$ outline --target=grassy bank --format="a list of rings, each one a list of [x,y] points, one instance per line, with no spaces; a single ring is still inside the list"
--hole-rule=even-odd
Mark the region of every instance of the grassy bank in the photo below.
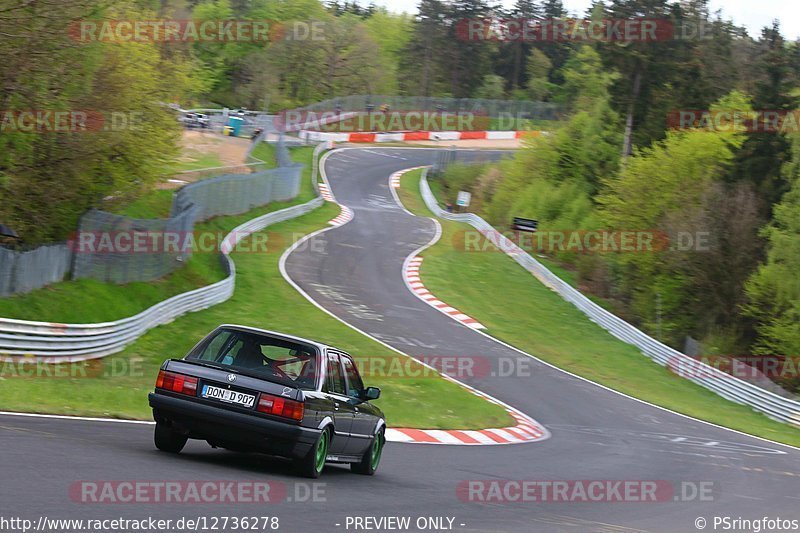
[[[640,399],[707,421],[763,437],[800,446],[800,430],[771,420],[745,407],[728,401],[705,389],[683,379],[651,361],[635,348],[616,339],[589,319],[579,310],[545,287],[510,258],[493,247],[485,252],[464,252],[453,245],[459,232],[473,229],[465,224],[441,220],[443,235],[438,243],[424,252],[425,260],[420,271],[424,284],[433,294],[487,326],[490,334],[559,367]],[[403,202],[410,211],[422,216],[431,216],[419,193],[420,170],[403,175],[399,192]],[[514,295],[514,305],[510,306],[497,294]],[[528,320],[519,317],[536,317]]]
[[[124,351],[98,361],[42,370],[43,375],[35,376],[35,367],[0,364],[0,402],[5,410],[73,415],[141,419],[151,418],[146,396],[153,386],[158,369],[166,358],[182,356],[204,335],[221,323],[236,323],[275,330],[311,338],[338,346],[360,359],[369,358],[379,375],[364,375],[367,384],[383,388],[383,395],[377,403],[385,412],[390,425],[397,427],[472,429],[512,425],[513,421],[504,410],[421,368],[418,364],[361,335],[318,309],[288,285],[279,273],[278,262],[283,252],[296,238],[322,227],[338,214],[338,206],[327,204],[306,216],[266,228],[267,242],[276,244],[259,253],[234,252],[232,256],[237,266],[237,284],[234,296],[228,301],[201,312],[186,315],[169,324],[153,329]],[[167,290],[177,290],[177,280],[166,279],[155,283],[118,286],[86,281],[65,283],[19,298],[0,300],[0,316],[6,316],[9,309],[36,320],[71,322],[91,322],[131,315],[162,299]],[[203,225],[210,231],[227,232],[248,219],[284,207],[289,204],[273,204],[237,217],[221,217]],[[313,197],[309,166],[304,172],[301,195],[293,203],[303,202]],[[218,254],[203,254],[215,260],[215,272],[197,272],[198,282],[221,277]],[[181,271],[185,277],[196,269],[213,266],[194,259]],[[310,158],[313,148],[298,148],[293,154],[296,160]],[[380,370],[402,368],[400,373]]]
[[[73,323],[87,323],[111,321],[134,315],[167,298],[223,279],[225,274],[217,252],[193,254],[182,268],[159,280],[118,285],[87,279],[60,282],[28,293],[0,299],[0,316],[6,318]],[[310,168],[313,149],[303,147],[292,152],[293,160],[307,165],[301,181],[301,191],[296,199],[286,202],[275,202],[241,215],[220,217],[195,225],[195,231],[199,233],[223,234],[252,218],[311,200],[314,195],[310,180]],[[153,190],[131,203],[118,209],[117,213],[137,218],[156,218],[168,216],[174,191],[166,190]],[[260,153],[266,161],[274,163],[274,149],[265,144]]]
[[[144,419],[150,418],[146,395],[152,388],[159,366],[166,358],[183,356],[202,336],[221,323],[234,323],[271,329],[312,338],[341,347],[359,358],[399,358],[397,354],[349,328],[316,308],[284,281],[278,270],[278,262],[284,248],[290,244],[290,239],[283,239],[285,245],[262,253],[236,252],[232,256],[237,266],[237,290],[231,300],[204,311],[187,315],[170,324],[153,329],[125,351],[89,366],[85,377],[19,377],[14,375],[14,367],[5,366],[0,373],[4,378],[0,387],[0,402],[5,410]],[[450,428],[462,429],[505,426],[514,423],[504,410],[435,375],[410,378],[406,377],[365,376],[366,383],[383,388],[383,395],[377,403],[386,413],[389,423],[395,427]],[[322,227],[338,213],[338,208],[330,203],[302,218],[266,228],[270,235],[298,236]],[[411,363],[409,375],[419,373],[415,363]],[[82,308],[92,305],[86,301]]]

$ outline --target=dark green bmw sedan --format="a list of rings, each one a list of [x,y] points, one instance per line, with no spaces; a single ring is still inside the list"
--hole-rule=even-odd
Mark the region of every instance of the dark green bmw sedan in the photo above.
[[[161,367],[154,392],[148,395],[156,423],[155,446],[162,451],[180,453],[188,439],[206,440],[211,446],[238,451],[258,452],[291,458],[302,475],[316,479],[321,473],[326,462],[349,463],[355,473],[371,475],[377,470],[385,442],[386,421],[382,411],[370,402],[380,397],[379,388],[364,386],[353,358],[342,350],[306,339],[243,326],[224,325],[217,328],[192,349],[184,359],[168,359]]]

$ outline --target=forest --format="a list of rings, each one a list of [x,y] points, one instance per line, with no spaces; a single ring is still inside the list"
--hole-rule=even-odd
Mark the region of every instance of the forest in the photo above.
[[[141,127],[53,134],[0,127],[0,221],[16,229],[24,247],[60,240],[76,227],[77,217],[109,196],[136,198],[165,176],[168,162],[176,156],[181,129],[170,106],[248,108],[278,112],[340,96],[363,94],[526,100],[558,103],[562,119],[548,126],[549,134],[529,140],[513,159],[496,167],[455,168],[445,179],[447,188],[472,190],[475,210],[497,226],[507,226],[512,216],[536,218],[542,230],[652,230],[668,235],[708,235],[705,249],[668,249],[658,253],[605,254],[561,253],[555,259],[575,272],[580,288],[610,303],[614,311],[677,348],[690,336],[715,353],[800,354],[800,135],[795,131],[753,131],[747,128],[672,128],[667,117],[679,110],[796,111],[800,94],[800,44],[783,34],[778,21],[754,34],[710,9],[706,0],[612,0],[595,3],[587,13],[568,13],[559,0],[519,0],[508,9],[484,0],[421,0],[415,14],[397,13],[372,5],[312,0],[1,0],[0,5],[0,94],[2,110],[65,109],[136,115]],[[554,20],[576,15],[591,20],[648,18],[705,28],[702,36],[639,42],[548,40],[469,40],[458,34],[461,21],[491,19]],[[103,20],[267,20],[276,28],[266,41],[111,42],[81,41],[71,29],[77,22]],[[301,37],[296,32],[313,24],[322,31],[319,38]]]

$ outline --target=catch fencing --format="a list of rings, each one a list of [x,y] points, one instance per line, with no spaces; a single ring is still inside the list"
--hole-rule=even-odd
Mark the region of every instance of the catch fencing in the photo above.
[[[148,330],[156,326],[170,322],[185,313],[199,311],[228,300],[233,294],[236,278],[236,267],[229,254],[240,240],[273,224],[301,216],[321,206],[325,201],[318,196],[309,202],[287,208],[258,217],[239,226],[226,236],[220,247],[221,256],[227,277],[219,282],[169,298],[134,316],[117,321],[94,324],[64,324],[28,321],[0,318],[0,360],[5,361],[25,360],[52,363],[74,362],[103,357],[120,351],[137,339]]]
[[[0,247],[0,297],[6,297],[14,294],[29,292],[43,286],[63,280],[70,271],[72,256],[71,248],[65,243],[60,243],[40,247],[27,251],[17,251]]]
[[[293,111],[300,112],[311,112],[319,114],[325,112],[352,112],[377,111],[383,106],[387,106],[390,111],[428,111],[469,112],[494,117],[516,117],[531,120],[558,120],[562,107],[553,103],[536,101],[487,99],[426,97],[414,96],[356,95],[328,99]]]
[[[618,339],[634,346],[659,365],[668,367],[681,376],[734,402],[749,406],[771,418],[800,427],[800,401],[780,396],[685,355],[652,338],[637,328],[599,306],[553,273],[479,216],[472,213],[457,214],[448,212],[440,207],[428,184],[426,170],[423,174],[420,183],[421,194],[428,207],[437,217],[470,224],[496,246],[507,254],[546,286],[574,305],[590,319]]]
[[[480,165],[499,162],[496,158],[488,152],[461,150],[452,148],[437,150],[435,153],[435,159],[428,171],[429,175],[436,176],[444,172],[452,165]],[[510,150],[500,159],[510,158],[513,154]]]
[[[186,313],[199,311],[228,300],[232,296],[235,285],[235,265],[228,255],[239,240],[270,225],[300,216],[322,205],[323,200],[319,197],[307,203],[291,207],[256,218],[234,229],[223,243],[223,260],[227,273],[226,278],[214,284],[172,297],[132,317],[117,321],[95,324],[65,324],[25,321],[0,318],[0,360],[13,361],[23,357],[25,361],[41,361],[49,363],[60,363],[80,361],[103,357],[120,351],[137,339],[148,330],[156,326],[167,323]]]
[[[296,196],[299,190],[302,165],[290,163],[282,168],[271,169],[251,174],[230,174],[189,184],[178,190],[173,201],[171,217],[177,217],[195,207],[196,211],[193,222],[203,221],[217,216],[242,214],[255,207],[265,205],[274,201],[286,201]]]
[[[121,284],[139,281],[148,281],[162,278],[178,269],[191,257],[192,251],[191,247],[175,246],[170,249],[163,246],[156,250],[133,253],[123,250],[113,243],[120,236],[129,237],[132,243],[138,235],[142,237],[157,236],[162,239],[170,235],[178,239],[192,234],[197,208],[187,205],[187,209],[168,219],[136,219],[93,209],[81,218],[78,234],[69,246],[73,254],[72,279],[94,279],[109,283]]]
[[[218,216],[242,214],[256,207],[279,201],[285,201],[298,196],[303,165],[293,163],[282,137],[275,143],[278,167],[247,174],[228,174],[188,184],[177,191],[174,196],[169,219],[137,219],[97,210],[90,210],[80,219],[78,231],[69,242],[43,246],[30,251],[18,251],[0,248],[0,297],[25,293],[63,280],[70,275],[72,279],[91,279],[118,284],[159,279],[182,267],[192,254],[190,238],[196,223]],[[143,253],[131,253],[114,245],[113,240],[121,236],[130,242],[138,236],[170,236],[179,240],[180,248],[163,246]]]

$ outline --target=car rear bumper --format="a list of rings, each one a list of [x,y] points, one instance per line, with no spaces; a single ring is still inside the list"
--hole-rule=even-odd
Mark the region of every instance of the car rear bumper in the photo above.
[[[158,422],[166,423],[192,438],[207,440],[222,447],[256,451],[293,458],[302,458],[309,452],[319,436],[320,430],[272,420],[249,414],[241,413],[192,400],[151,392],[148,396],[154,419]]]

